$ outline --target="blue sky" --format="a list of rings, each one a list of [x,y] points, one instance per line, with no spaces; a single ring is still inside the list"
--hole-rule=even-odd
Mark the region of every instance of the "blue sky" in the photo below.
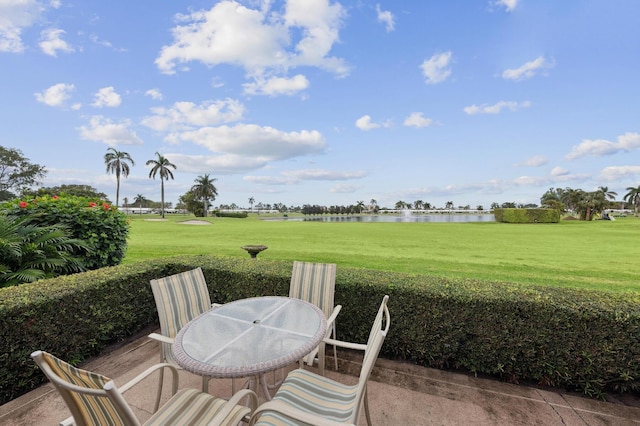
[[[159,152],[176,165],[175,179],[166,182],[166,200],[174,202],[191,187],[197,176],[207,173],[216,178],[219,195],[214,205],[234,203],[248,208],[250,196],[263,203],[346,205],[374,199],[381,207],[420,200],[441,208],[450,200],[456,206],[487,207],[494,202],[538,203],[547,188],[580,188],[590,191],[603,185],[623,196],[627,187],[640,185],[640,2],[633,0],[457,0],[447,1],[403,0],[372,2],[357,0],[137,1],[0,0],[0,98],[2,102],[1,146],[21,149],[26,157],[49,170],[43,185],[91,184],[115,201],[115,177],[106,173],[103,157],[109,147],[130,153],[136,163],[128,178],[122,180],[120,197],[160,200],[160,180],[149,179],[145,163]]]

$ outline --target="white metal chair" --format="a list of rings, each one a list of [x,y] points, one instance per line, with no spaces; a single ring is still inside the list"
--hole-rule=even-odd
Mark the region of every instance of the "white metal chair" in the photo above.
[[[335,285],[336,273],[336,264],[314,263],[308,262],[294,261],[290,285],[289,297],[301,299],[311,303],[319,307],[324,313],[327,319],[327,335],[324,337],[331,337],[336,340],[336,327],[335,320],[342,307],[341,305],[334,306]],[[321,345],[305,357],[301,362],[301,367],[303,362],[312,365],[321,348],[324,354],[324,349],[325,341]],[[324,373],[324,357],[318,357],[318,365],[322,373]],[[334,345],[334,359],[335,369],[338,370],[336,348]]]
[[[387,306],[388,296],[385,294],[374,322],[366,345],[339,341],[331,339],[324,339],[329,343],[351,349],[364,350],[363,362],[357,385],[346,385],[303,369],[297,369],[289,373],[272,400],[261,405],[256,409],[250,421],[250,425],[264,426],[285,425],[333,425],[358,424],[361,408],[363,403],[368,426],[372,426],[367,399],[367,382],[390,326],[390,314]]]
[[[192,270],[150,281],[159,318],[161,333],[151,333],[148,337],[161,342],[160,353],[160,362],[166,362],[180,368],[174,361],[171,348],[175,337],[183,326],[198,315],[220,305],[211,304],[209,292],[202,269],[198,267]],[[155,406],[157,410],[161,398],[163,379],[163,370],[160,370],[160,379]],[[202,376],[202,391],[207,392],[209,378]]]
[[[113,425],[134,426],[142,425],[124,398],[122,394],[157,370],[162,371],[168,367],[172,374],[172,397],[159,410],[155,410],[151,418],[143,425],[235,425],[252,412],[257,405],[257,395],[248,389],[238,392],[228,401],[191,389],[185,389],[177,392],[178,382],[178,370],[169,363],[156,364],[119,388],[108,377],[75,367],[46,352],[36,351],[30,355],[59,392],[73,416],[60,423],[61,425],[94,426]],[[246,397],[249,401],[250,408],[239,404]]]

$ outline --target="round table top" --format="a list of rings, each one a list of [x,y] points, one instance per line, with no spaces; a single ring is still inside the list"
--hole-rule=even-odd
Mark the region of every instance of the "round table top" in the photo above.
[[[325,335],[327,324],[323,312],[315,305],[299,299],[284,297],[267,296],[239,300],[228,303],[199,315],[184,326],[176,336],[172,349],[176,362],[186,370],[201,375],[215,377],[244,377],[257,375],[283,367],[297,361],[313,350],[321,341]]]

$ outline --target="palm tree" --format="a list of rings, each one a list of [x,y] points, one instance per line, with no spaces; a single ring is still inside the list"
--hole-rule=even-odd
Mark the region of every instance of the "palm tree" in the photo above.
[[[135,164],[129,153],[115,150],[117,149],[111,147],[106,150],[108,151],[104,156],[104,160],[107,173],[115,173],[117,182],[116,199],[116,206],[119,207],[119,198],[120,180],[121,174],[124,178],[128,176],[130,172],[130,167],[128,163],[133,167]]]
[[[203,201],[203,216],[206,217],[208,216],[208,199],[211,198],[215,201],[215,196],[218,196],[217,189],[213,183],[218,179],[214,178],[210,178],[210,174],[206,174],[202,176],[198,176],[195,180],[196,184],[191,187],[191,190],[197,198],[201,198]]]
[[[637,187],[627,187],[626,189],[628,192],[624,195],[623,200],[624,200],[634,205],[635,216],[638,216],[638,207],[640,204],[640,185]]]
[[[414,209],[419,210],[423,209],[424,205],[424,201],[422,200],[417,200],[413,203]]]
[[[364,201],[357,201],[356,204],[355,208],[357,211],[357,213],[361,213],[362,211],[365,207]]]
[[[609,191],[608,187],[604,186],[600,186],[598,189],[599,191],[603,193],[605,198],[609,200],[615,200],[615,196],[619,195],[617,193],[613,191]]]
[[[253,196],[248,199],[250,200],[248,200],[251,207],[251,212],[253,212],[253,206],[255,202],[255,200]]]
[[[171,168],[176,169],[176,166],[163,156],[156,152],[157,159],[148,160],[146,163],[147,166],[151,165],[152,167],[149,174],[149,178],[154,178],[159,174],[161,181],[161,216],[164,220],[165,215],[164,210],[165,203],[164,190],[164,181],[170,178],[173,180],[174,178]]]
[[[142,208],[144,203],[147,201],[145,197],[141,194],[137,194],[135,198],[134,199],[134,207],[137,203],[140,210],[140,214],[142,214],[141,208]]]

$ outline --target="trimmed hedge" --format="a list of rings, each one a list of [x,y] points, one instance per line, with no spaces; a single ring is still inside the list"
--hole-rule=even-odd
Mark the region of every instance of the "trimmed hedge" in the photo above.
[[[560,213],[557,209],[537,208],[498,208],[493,210],[494,215],[496,222],[515,223],[558,223],[560,220]]]
[[[344,306],[337,320],[338,339],[366,342],[371,324],[383,295],[388,293],[392,324],[381,353],[384,358],[408,361],[420,365],[486,374],[513,382],[522,381],[579,390],[589,396],[600,396],[607,391],[627,392],[640,390],[640,294],[616,294],[444,278],[340,267],[337,271],[335,303]],[[158,322],[149,280],[199,267],[203,269],[213,301],[223,303],[238,299],[262,295],[288,295],[292,262],[203,256],[185,256],[101,269],[0,290],[0,326],[3,344],[0,348],[0,404],[41,385],[45,378],[28,356],[35,349],[46,350],[75,363],[97,354],[109,344],[127,338],[147,326]]]
[[[245,212],[220,212],[219,210],[215,210],[213,214],[217,217],[223,218],[221,217],[230,218],[247,218],[248,214]]]

